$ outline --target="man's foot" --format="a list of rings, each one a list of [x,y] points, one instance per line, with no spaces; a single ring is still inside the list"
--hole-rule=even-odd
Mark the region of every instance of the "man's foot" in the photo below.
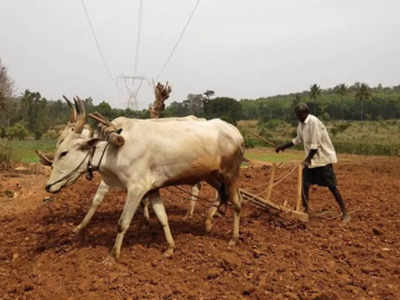
[[[342,216],[342,222],[340,223],[344,224],[348,224],[346,223],[350,222],[351,218],[350,215],[348,215],[347,213]]]

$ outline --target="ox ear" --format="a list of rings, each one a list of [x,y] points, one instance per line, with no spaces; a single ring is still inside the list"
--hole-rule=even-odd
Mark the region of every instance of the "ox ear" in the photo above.
[[[102,141],[98,138],[91,138],[86,140],[85,140],[80,147],[81,150],[87,150],[91,149],[96,146],[96,144],[100,141]]]
[[[54,159],[54,155],[52,154],[47,154],[47,155],[42,152],[38,150],[35,150],[35,151],[39,158],[41,164],[48,166],[52,166],[53,161]]]

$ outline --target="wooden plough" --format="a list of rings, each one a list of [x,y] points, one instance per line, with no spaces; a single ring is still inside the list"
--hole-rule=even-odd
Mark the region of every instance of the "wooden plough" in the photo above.
[[[239,191],[242,197],[242,198],[259,207],[280,211],[291,214],[296,218],[304,222],[308,222],[309,218],[308,214],[302,211],[302,193],[302,173],[303,169],[302,164],[295,165],[288,173],[283,176],[276,178],[276,169],[282,165],[280,164],[272,163],[271,168],[271,173],[267,187],[265,191],[260,194],[252,193],[244,189],[240,188]],[[290,207],[286,201],[282,204],[278,204],[271,201],[271,196],[273,188],[280,183],[291,174],[297,170],[298,177],[297,184],[297,194],[296,203],[295,207]],[[259,196],[263,194],[267,194],[265,198]],[[262,162],[256,162],[262,164]]]

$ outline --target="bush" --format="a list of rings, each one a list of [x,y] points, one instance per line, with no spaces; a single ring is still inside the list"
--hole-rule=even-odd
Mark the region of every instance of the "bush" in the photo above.
[[[334,126],[331,130],[332,135],[335,136],[339,133],[341,133],[345,131],[345,130],[351,126],[351,123],[340,123],[342,124],[338,124]]]
[[[325,121],[329,121],[331,119],[329,113],[327,112],[325,112],[321,115],[321,119]]]
[[[22,124],[18,123],[13,126],[7,128],[6,132],[6,136],[10,139],[16,139],[21,140],[25,139],[28,135],[28,131]]]
[[[379,155],[396,156],[400,155],[400,144],[391,144],[385,145],[381,144],[363,143],[340,143],[337,142],[333,144],[335,148],[338,153],[347,153],[365,155]]]
[[[10,168],[11,164],[11,158],[12,150],[7,140],[3,139],[5,140],[0,140],[0,168],[6,168],[6,169]]]
[[[55,129],[49,129],[43,136],[43,138],[48,139],[54,140],[58,138],[59,134],[58,133]]]
[[[224,115],[219,118],[221,119],[236,126],[237,125],[236,120],[231,117],[233,116],[228,115]]]
[[[6,138],[6,129],[4,127],[0,127],[0,138]]]
[[[267,128],[272,130],[280,126],[283,122],[281,120],[277,119],[272,119],[264,123],[263,127]]]
[[[248,137],[244,137],[244,140],[245,148],[254,148],[256,145],[257,144],[255,139]]]

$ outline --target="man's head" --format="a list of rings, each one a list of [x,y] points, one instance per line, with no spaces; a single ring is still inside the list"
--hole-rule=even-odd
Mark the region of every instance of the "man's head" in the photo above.
[[[300,122],[304,122],[308,115],[309,115],[310,111],[308,105],[305,103],[299,103],[295,108],[295,112],[296,116]]]

